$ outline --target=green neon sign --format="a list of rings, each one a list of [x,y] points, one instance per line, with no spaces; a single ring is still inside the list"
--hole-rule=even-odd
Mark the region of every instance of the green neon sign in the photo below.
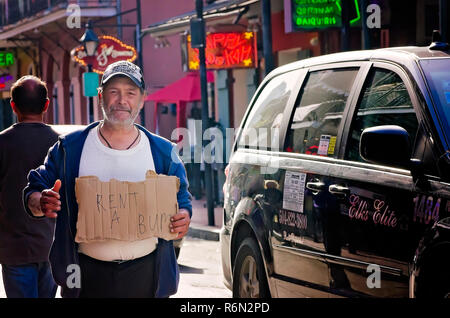
[[[0,52],[0,65],[1,67],[5,67],[9,66],[14,65],[15,61],[13,53],[9,52]]]
[[[341,0],[292,0],[292,16],[293,28],[298,30],[319,29],[323,29],[342,26],[342,13]],[[360,22],[361,19],[358,0],[354,0],[354,7],[350,8],[352,14],[350,22],[350,26],[357,26]]]

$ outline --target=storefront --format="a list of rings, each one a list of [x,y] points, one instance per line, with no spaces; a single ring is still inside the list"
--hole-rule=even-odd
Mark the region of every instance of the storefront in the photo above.
[[[14,0],[0,1],[0,11],[5,13],[0,20],[0,48],[12,48],[17,55],[16,59],[17,69],[13,77],[13,81],[27,74],[36,75],[47,83],[50,105],[44,119],[47,124],[85,124],[89,123],[87,100],[82,91],[82,75],[86,69],[71,61],[70,50],[79,44],[79,39],[84,31],[84,27],[89,19],[102,19],[106,23],[116,23],[116,18],[107,19],[117,14],[119,2],[95,0],[89,1],[74,1],[70,0],[44,1],[24,0],[17,6],[18,1]],[[2,98],[2,110],[10,109],[3,104],[9,104],[9,90],[6,84],[4,88],[0,87],[0,98]],[[78,5],[82,13],[81,17],[68,7],[70,3]],[[96,106],[94,119],[102,118],[100,110]],[[4,118],[10,123],[9,114]],[[0,75],[4,68],[0,67]],[[98,103],[94,98],[95,107]]]

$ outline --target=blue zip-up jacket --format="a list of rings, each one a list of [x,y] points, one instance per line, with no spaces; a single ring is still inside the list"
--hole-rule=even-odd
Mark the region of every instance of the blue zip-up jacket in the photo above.
[[[79,297],[80,288],[68,286],[76,285],[73,280],[74,270],[72,264],[79,264],[78,253],[78,245],[75,241],[78,207],[75,195],[75,180],[79,173],[79,166],[83,147],[90,130],[100,123],[96,122],[89,125],[86,129],[70,133],[64,136],[60,136],[58,141],[49,151],[43,165],[34,170],[31,170],[28,176],[28,184],[23,193],[24,205],[27,213],[34,217],[27,205],[29,195],[34,192],[52,188],[56,180],[60,179],[62,183],[60,191],[61,209],[58,213],[54,236],[54,241],[50,253],[50,260],[55,281],[62,287],[62,297]],[[187,209],[192,217],[191,195],[188,191],[188,184],[185,167],[174,151],[174,144],[167,140],[148,131],[143,127],[136,124],[139,129],[144,132],[149,139],[156,173],[177,176],[180,180],[180,186],[177,196],[179,208]],[[179,280],[179,270],[172,242],[161,239],[158,239],[155,276],[156,288],[155,297],[167,297],[176,293]]]

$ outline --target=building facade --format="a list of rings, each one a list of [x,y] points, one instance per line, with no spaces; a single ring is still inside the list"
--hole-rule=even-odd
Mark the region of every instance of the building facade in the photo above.
[[[86,124],[102,117],[96,96],[92,99],[93,109],[89,107],[90,101],[83,93],[83,74],[88,69],[74,61],[71,51],[80,44],[79,40],[85,31],[85,24],[91,19],[95,34],[114,36],[124,43],[135,47],[138,53],[136,63],[142,65],[149,95],[139,122],[149,129],[169,139],[178,140],[172,135],[175,128],[186,127],[194,132],[201,116],[201,103],[197,86],[193,85],[197,71],[190,71],[187,58],[187,40],[190,35],[190,20],[196,17],[196,0],[0,0],[0,130],[16,121],[9,106],[9,88],[16,79],[28,74],[37,75],[47,82],[51,104],[46,116],[46,122],[53,124]],[[311,5],[312,1],[280,0],[218,0],[204,2],[205,30],[209,33],[232,32],[255,32],[257,63],[251,68],[235,67],[211,70],[208,76],[208,104],[211,123],[223,128],[239,127],[249,102],[270,67],[276,67],[304,58],[342,51],[411,45],[429,45],[433,29],[441,29],[443,36],[449,38],[448,7],[447,0],[361,0],[321,1],[322,6]],[[216,176],[216,202],[222,200],[221,185],[224,181],[223,166],[218,166]],[[154,99],[155,94],[168,87],[173,88],[165,98]]]

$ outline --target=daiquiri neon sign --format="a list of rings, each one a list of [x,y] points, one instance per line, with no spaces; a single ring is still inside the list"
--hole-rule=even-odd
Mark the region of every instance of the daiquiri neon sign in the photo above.
[[[205,48],[206,65],[207,69],[219,69],[242,68],[257,68],[257,57],[256,34],[255,32],[228,32],[226,33],[208,33],[206,39],[206,50]],[[193,49],[191,46],[191,38],[188,34],[187,42],[188,66],[189,70],[199,70],[199,56],[198,49]]]
[[[338,28],[342,27],[342,7],[341,0],[285,0],[284,2],[286,10],[285,15],[285,26],[286,32],[299,31],[321,30],[329,28]],[[361,21],[361,17],[359,9],[360,5],[358,0],[349,1],[350,26],[358,26]]]

